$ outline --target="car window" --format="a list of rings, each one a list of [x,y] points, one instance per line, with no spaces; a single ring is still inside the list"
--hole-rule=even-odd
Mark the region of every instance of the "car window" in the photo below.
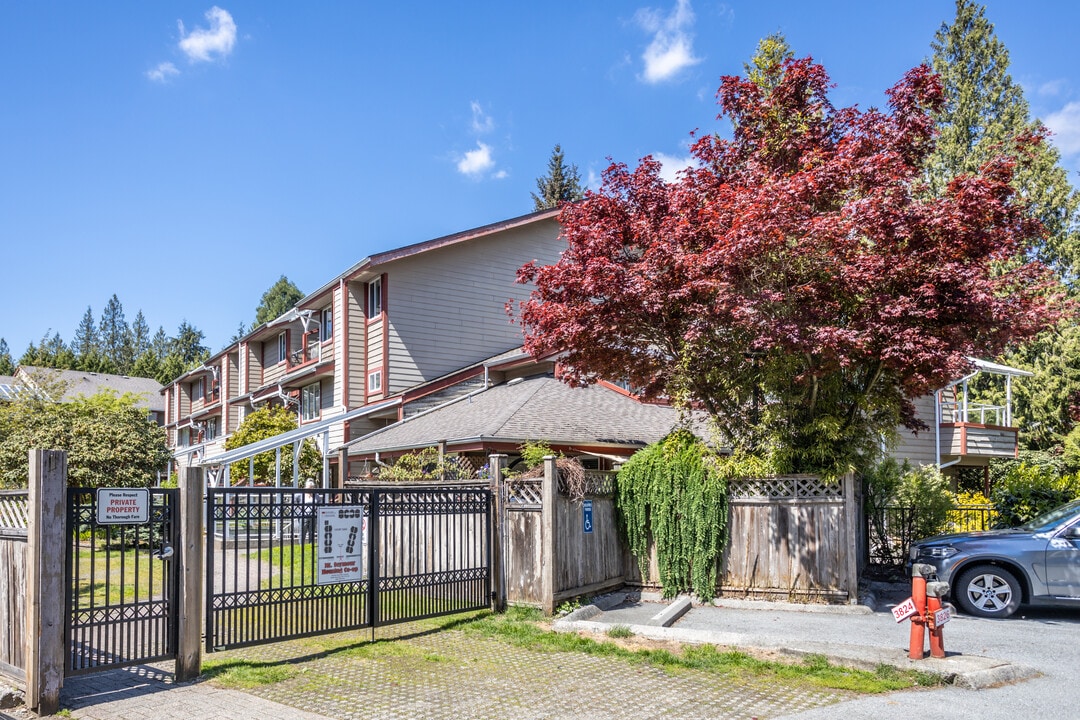
[[[1035,518],[1021,526],[1020,529],[1032,532],[1046,532],[1053,529],[1064,520],[1080,513],[1080,499],[1054,509]]]

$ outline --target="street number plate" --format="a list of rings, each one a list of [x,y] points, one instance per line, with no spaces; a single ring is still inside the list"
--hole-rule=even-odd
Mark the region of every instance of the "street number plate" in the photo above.
[[[909,598],[891,609],[897,623],[901,622],[906,619],[919,613],[912,598]]]
[[[934,621],[935,627],[940,627],[951,620],[951,613],[949,608],[941,608],[943,609],[936,610],[934,614]]]

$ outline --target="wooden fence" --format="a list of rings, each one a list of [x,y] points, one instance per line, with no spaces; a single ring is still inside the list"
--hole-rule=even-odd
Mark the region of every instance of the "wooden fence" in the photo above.
[[[853,603],[857,598],[858,559],[864,542],[859,488],[853,475],[828,484],[813,476],[787,476],[735,482],[731,484],[729,503],[729,541],[720,564],[718,596]],[[559,602],[578,596],[594,594],[623,585],[659,589],[660,583],[654,546],[648,568],[643,570],[625,546],[616,529],[612,473],[590,473],[583,498],[574,499],[558,489],[554,460],[548,462],[544,478],[496,480],[503,505],[501,543],[505,558],[505,597],[509,602],[537,605],[550,612]],[[592,527],[585,531],[586,514]]]
[[[0,619],[0,673],[22,685],[25,680],[26,659],[24,641],[26,630],[27,533],[28,517],[27,512],[28,492],[24,490],[0,492],[0,607],[5,615]]]
[[[621,586],[624,581],[622,544],[616,531],[613,495],[614,473],[586,472],[583,493],[575,497],[559,481],[555,458],[547,458],[543,478],[503,480],[500,463],[493,462],[499,510],[503,531],[500,535],[505,571],[505,598],[512,603],[538,605],[550,614],[561,601],[580,596],[595,594]]]

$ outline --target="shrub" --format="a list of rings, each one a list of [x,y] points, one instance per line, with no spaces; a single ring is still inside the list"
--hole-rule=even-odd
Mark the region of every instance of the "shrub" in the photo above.
[[[1080,497],[1080,475],[1061,475],[1046,468],[1022,463],[1013,466],[995,486],[992,492],[991,499],[999,516],[996,527],[1014,527],[1025,523],[1040,514],[1072,500]]]
[[[988,498],[980,492],[959,492],[954,495],[956,509],[949,511],[948,516],[948,532],[964,532],[985,530],[994,527],[998,519],[998,514],[992,507]],[[963,509],[968,506],[983,506],[978,509]]]
[[[887,458],[864,474],[866,509],[870,519],[871,544],[876,548],[876,559],[886,564],[902,564],[906,559],[908,549],[914,540],[935,535],[948,529],[950,512],[954,510],[955,500],[949,490],[947,481],[934,466],[923,466],[913,470],[906,461],[901,464],[892,458]]]

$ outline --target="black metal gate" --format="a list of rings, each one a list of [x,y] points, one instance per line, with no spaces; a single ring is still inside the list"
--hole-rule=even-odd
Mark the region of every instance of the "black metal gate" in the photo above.
[[[489,607],[491,602],[491,494],[486,485],[395,486],[375,486],[345,489],[207,488],[207,572],[206,649],[211,651],[331,632],[377,626]]]
[[[177,639],[176,617],[179,559],[172,550],[178,546],[177,489],[114,489],[104,496],[117,507],[99,517],[98,493],[95,489],[67,488],[67,526],[69,534],[66,562],[66,615],[70,620],[65,630],[66,674],[73,675],[128,665],[175,658]]]

